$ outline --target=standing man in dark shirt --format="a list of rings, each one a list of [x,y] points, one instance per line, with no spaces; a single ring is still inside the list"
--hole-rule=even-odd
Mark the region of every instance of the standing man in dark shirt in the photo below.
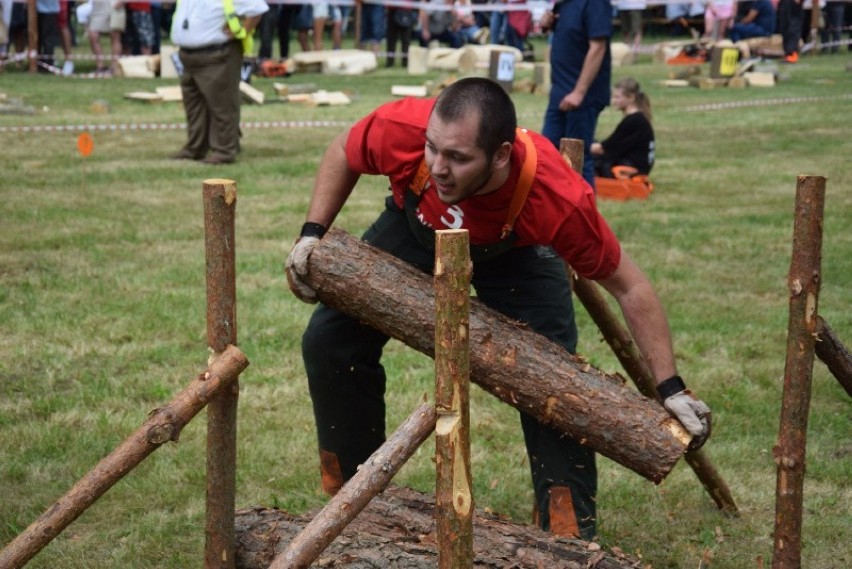
[[[612,32],[612,7],[609,0],[560,0],[542,17],[541,26],[553,32],[550,54],[551,74],[551,85],[550,97],[544,120],[542,134],[558,148],[561,138],[574,138],[584,140],[585,154],[583,177],[594,188],[594,166],[590,151],[594,137],[599,115],[610,99],[611,63],[609,43]]]

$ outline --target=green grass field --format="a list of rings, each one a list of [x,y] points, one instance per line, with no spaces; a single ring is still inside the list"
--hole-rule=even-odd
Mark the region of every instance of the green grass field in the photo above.
[[[303,220],[320,155],[341,126],[246,127],[239,162],[222,168],[166,159],[185,141],[183,129],[103,129],[103,125],[180,124],[184,119],[180,104],[146,104],[123,99],[123,93],[176,84],[176,80],[67,79],[8,70],[0,74],[0,92],[35,108],[33,116],[0,115],[0,428],[0,545],[8,543],[206,365],[204,241],[201,191],[203,179],[226,177],[237,181],[237,279],[239,344],[252,363],[241,378],[237,506],[280,506],[297,514],[322,505],[311,410],[299,350],[301,332],[312,309],[289,294],[282,273],[283,262]],[[848,344],[852,346],[852,71],[852,55],[836,56],[803,57],[798,65],[781,68],[784,79],[775,88],[697,90],[661,87],[670,69],[647,60],[614,71],[614,80],[630,74],[640,81],[653,102],[658,149],[654,193],[648,201],[599,204],[624,246],[652,278],[669,312],[682,376],[714,410],[714,433],[705,450],[729,486],[742,514],[722,516],[683,461],[659,487],[607,459],[600,459],[599,526],[601,544],[641,557],[652,568],[749,568],[772,558],[776,468],[771,454],[778,430],[788,314],[787,286],[797,174],[828,177],[819,312]],[[34,568],[181,568],[201,565],[204,538],[205,418],[203,411],[182,433],[179,444],[166,444],[127,476],[29,563]],[[852,401],[819,361],[814,366],[805,487],[803,567],[817,569],[852,567]],[[516,412],[475,387],[472,402],[475,503],[527,523],[532,501],[524,449]],[[390,86],[432,80],[382,68],[364,77],[292,76],[285,81],[352,93],[350,106],[322,108],[280,103],[243,107],[243,121],[353,121],[390,97]],[[397,425],[432,388],[433,362],[393,341],[384,360],[389,373],[388,425]],[[336,225],[357,234],[376,216],[387,190],[383,179],[363,179]],[[620,371],[594,326],[580,308],[581,352],[605,372]],[[426,444],[393,482],[426,491],[434,488],[432,445]],[[515,93],[521,124],[540,129],[547,97]],[[75,149],[81,125],[88,125],[95,151],[84,160]],[[601,117],[598,134],[606,136],[621,117],[609,108]],[[255,79],[254,85],[274,99],[271,79]],[[109,114],[92,112],[96,99],[108,102]]]

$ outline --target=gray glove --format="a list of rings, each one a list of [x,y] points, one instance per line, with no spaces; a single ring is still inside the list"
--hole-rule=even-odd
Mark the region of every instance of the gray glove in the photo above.
[[[663,405],[670,414],[681,422],[684,427],[693,437],[689,445],[689,450],[697,450],[704,444],[711,434],[711,410],[705,403],[700,400],[689,390],[685,386],[682,379],[677,375],[659,384],[657,389],[663,401]]]
[[[302,279],[308,275],[308,259],[314,248],[320,240],[317,236],[303,236],[297,240],[286,261],[285,265],[285,269],[289,286],[291,290],[298,298],[304,302],[312,304],[317,302],[317,297],[316,292]]]

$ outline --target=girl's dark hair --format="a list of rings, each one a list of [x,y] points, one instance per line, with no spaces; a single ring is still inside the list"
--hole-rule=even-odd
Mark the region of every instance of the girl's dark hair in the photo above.
[[[443,122],[452,122],[472,113],[477,113],[480,120],[476,144],[484,150],[489,161],[503,142],[514,143],[517,120],[514,104],[504,89],[495,81],[484,78],[475,77],[461,79],[451,84],[442,91],[435,104],[433,111]]]
[[[619,89],[626,94],[634,97],[635,101],[640,112],[650,121],[652,121],[651,103],[648,97],[642,90],[638,82],[632,78],[628,77],[620,80],[614,85],[614,89]]]

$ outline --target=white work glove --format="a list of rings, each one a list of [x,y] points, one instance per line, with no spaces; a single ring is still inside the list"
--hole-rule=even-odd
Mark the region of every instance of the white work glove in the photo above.
[[[657,386],[658,392],[667,411],[681,422],[684,427],[693,437],[689,445],[689,450],[697,450],[704,444],[711,434],[711,409],[686,388],[684,383],[680,376],[673,376]]]
[[[290,289],[298,298],[304,302],[312,304],[318,302],[316,293],[303,279],[308,275],[308,259],[317,244],[326,231],[325,227],[319,224],[309,222],[304,224],[299,238],[294,245],[285,263],[285,270]]]

